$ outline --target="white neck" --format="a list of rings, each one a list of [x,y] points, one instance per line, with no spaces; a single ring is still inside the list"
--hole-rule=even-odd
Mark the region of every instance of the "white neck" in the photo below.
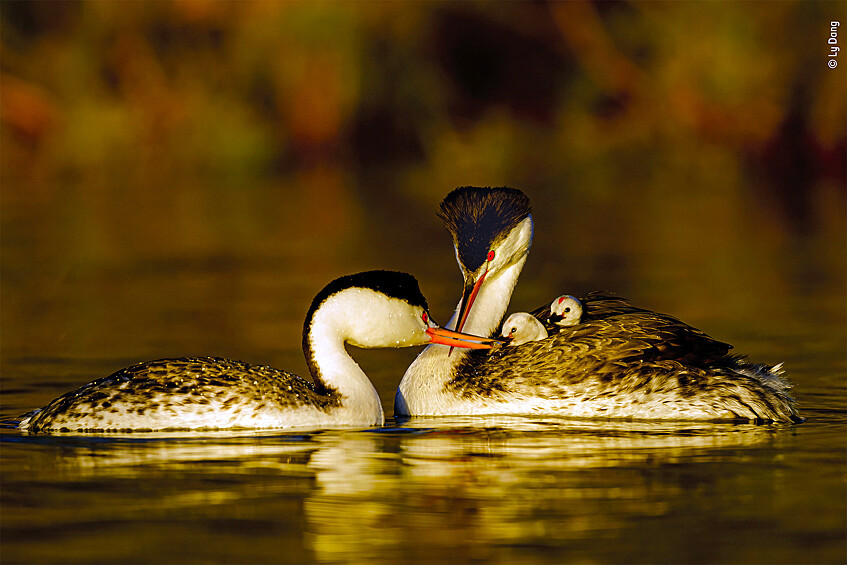
[[[456,367],[467,354],[467,350],[456,348],[450,353],[450,347],[442,345],[430,345],[424,349],[407,370],[401,382],[395,397],[395,415],[431,415],[449,412],[446,407],[453,399],[442,394],[445,384],[453,378]],[[493,278],[487,278],[479,291],[461,332],[487,337],[493,336],[504,316],[509,304],[510,299],[526,259],[525,254],[521,259],[499,273]],[[446,327],[455,328],[461,304],[461,300]]]
[[[367,376],[346,350],[344,345],[348,338],[348,328],[346,322],[349,318],[342,303],[335,297],[330,297],[314,314],[307,340],[310,346],[312,358],[318,374],[313,376],[319,383],[328,388],[335,389],[342,397],[342,406],[335,409],[334,416],[341,423],[370,425],[375,424],[380,425],[384,423],[384,415],[377,391]]]

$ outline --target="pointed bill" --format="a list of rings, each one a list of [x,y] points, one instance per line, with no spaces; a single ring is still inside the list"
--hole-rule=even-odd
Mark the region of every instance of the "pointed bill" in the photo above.
[[[469,314],[474,301],[488,272],[486,269],[475,283],[471,277],[467,279],[464,287],[462,299],[456,326],[456,331],[461,332]],[[452,354],[452,347],[448,354]]]
[[[486,277],[488,271],[486,269],[475,283],[471,277],[466,281],[464,289],[457,324],[454,331],[461,332],[470,313],[471,308]]]
[[[457,347],[469,349],[490,349],[503,343],[503,340],[495,338],[486,338],[458,332],[438,327],[431,327],[426,331],[430,338],[431,343],[444,345],[448,345],[452,347]]]

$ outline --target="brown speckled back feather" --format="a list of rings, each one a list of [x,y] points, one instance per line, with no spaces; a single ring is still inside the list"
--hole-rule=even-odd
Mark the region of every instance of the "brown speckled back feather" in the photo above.
[[[583,312],[581,323],[574,326],[563,328],[549,322],[550,309],[549,305],[538,308],[531,313],[545,325],[550,335],[562,332],[571,339],[578,339],[582,336],[592,333],[626,339],[627,343],[620,352],[610,352],[614,355],[623,354],[631,348],[635,355],[627,359],[639,361],[674,360],[697,366],[703,366],[726,356],[732,346],[726,343],[715,340],[700,330],[688,325],[674,317],[634,306],[622,297],[596,292],[582,296]]]
[[[255,410],[257,404],[270,407],[291,408],[308,405],[324,410],[340,405],[340,396],[332,390],[323,394],[317,390],[314,384],[290,373],[266,366],[261,366],[215,357],[199,357],[156,360],[133,365],[60,396],[34,415],[29,422],[30,432],[51,429],[62,429],[72,422],[75,429],[110,430],[123,428],[127,413],[156,422],[161,420],[163,427],[180,428],[179,412],[186,403],[196,407],[207,405],[212,412],[212,405],[236,412],[243,406],[245,411]]]
[[[788,392],[789,385],[772,366],[747,364],[739,357],[728,355],[731,345],[719,341],[673,317],[633,306],[623,298],[593,293],[582,298],[584,310],[582,321],[575,326],[561,327],[549,323],[549,304],[532,312],[552,334],[546,339],[490,351],[472,351],[465,356],[446,388],[465,398],[482,397],[497,402],[508,402],[514,398],[535,397],[565,405],[610,400],[609,415],[642,414],[647,417],[665,410],[672,412],[678,407],[681,413],[696,401],[705,411],[740,418],[770,420],[798,420],[794,402]],[[646,408],[660,397],[660,408]]]

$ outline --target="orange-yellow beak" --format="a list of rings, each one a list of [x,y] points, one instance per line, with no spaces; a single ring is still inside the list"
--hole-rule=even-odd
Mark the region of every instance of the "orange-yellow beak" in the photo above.
[[[458,332],[439,327],[430,327],[425,331],[430,337],[431,343],[470,349],[489,349],[502,344],[502,340],[494,338],[486,338]]]
[[[461,332],[469,314],[472,306],[477,296],[482,284],[486,277],[488,270],[486,269],[475,283],[466,282],[463,292],[462,300],[457,324],[455,330]]]
[[[473,303],[489,270],[486,268],[477,281],[473,283],[466,281],[464,289],[458,318],[456,326],[456,331],[460,332],[462,329],[466,321]],[[452,347],[448,354],[448,355],[452,353]]]

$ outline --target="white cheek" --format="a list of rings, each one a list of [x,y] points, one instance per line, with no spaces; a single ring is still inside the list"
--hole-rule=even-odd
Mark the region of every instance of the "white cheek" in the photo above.
[[[423,335],[425,335],[426,327],[422,321],[407,315],[399,316],[392,321],[391,332],[391,336],[393,343],[397,346],[407,345],[413,343],[417,343],[421,341]]]

